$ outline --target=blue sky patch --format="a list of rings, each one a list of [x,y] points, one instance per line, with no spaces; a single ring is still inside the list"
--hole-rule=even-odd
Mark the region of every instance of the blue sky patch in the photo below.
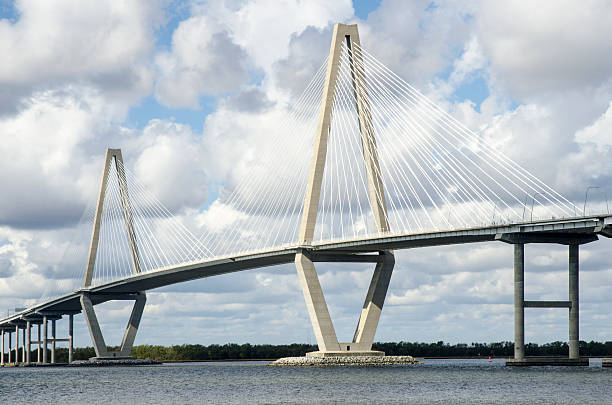
[[[480,112],[480,105],[490,94],[487,82],[485,78],[482,74],[477,74],[466,80],[462,84],[459,88],[457,88],[453,94],[452,99],[455,102],[470,99],[475,105],[476,111]]]
[[[201,134],[204,122],[207,115],[214,111],[216,104],[216,97],[200,97],[199,103],[202,107],[196,110],[184,108],[176,109],[166,107],[157,102],[152,94],[149,96],[143,99],[139,105],[131,108],[125,123],[128,127],[135,128],[140,130],[144,128],[152,118],[165,119],[173,119],[182,124],[187,124],[191,126],[194,134]]]
[[[9,20],[13,25],[19,18],[19,14],[15,6],[15,2],[12,0],[0,0],[0,20],[5,19]]]
[[[354,0],[352,1],[356,16],[363,20],[366,20],[369,13],[378,9],[381,3],[381,0]]]
[[[179,24],[190,17],[190,9],[189,2],[185,0],[172,0],[165,9],[167,19],[163,25],[156,30],[157,44],[159,48],[169,50],[171,49],[172,36]]]

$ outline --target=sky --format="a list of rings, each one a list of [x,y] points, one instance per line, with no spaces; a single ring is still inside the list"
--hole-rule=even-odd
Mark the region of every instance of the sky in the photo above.
[[[274,117],[283,104],[300,93],[327,55],[334,22],[358,23],[362,46],[473,131],[484,131],[508,155],[579,206],[583,206],[587,187],[594,187],[601,204],[612,191],[612,10],[606,0],[586,0],[578,8],[572,1],[366,1],[176,0],[16,1],[0,0],[0,155],[0,299],[0,312],[31,305],[67,276],[61,270],[83,212],[96,196],[105,148],[122,148],[125,164],[151,192],[197,236],[218,217],[214,207],[223,189],[244,175],[266,139],[265,131],[257,130],[263,117]],[[513,339],[512,245],[489,243],[397,251],[395,269],[375,340],[382,341],[493,342]],[[295,268],[288,265],[214,277],[150,291],[136,344],[289,343],[315,343]],[[581,340],[612,341],[612,278],[611,241],[604,239],[581,248],[580,303]],[[317,268],[340,341],[350,341],[373,270],[368,265],[330,265]],[[526,300],[567,300],[567,248],[560,246],[530,245],[526,247]],[[567,313],[560,309],[526,309],[526,341],[535,342],[567,340]],[[108,344],[119,343],[130,309],[124,301],[96,306]],[[76,320],[76,346],[91,345],[81,315]],[[66,333],[66,321],[59,322],[59,334]]]

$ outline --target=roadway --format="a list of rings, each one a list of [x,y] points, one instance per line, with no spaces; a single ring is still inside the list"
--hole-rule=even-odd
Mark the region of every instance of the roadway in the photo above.
[[[266,251],[248,253],[196,262],[135,275],[104,284],[78,290],[52,300],[38,304],[0,320],[0,328],[13,329],[16,323],[22,323],[24,319],[36,319],[45,314],[50,315],[74,314],[81,311],[80,297],[82,293],[88,292],[94,305],[111,300],[126,299],[133,299],[134,292],[145,291],[183,282],[235,272],[283,264],[293,263],[297,251],[305,251],[315,261],[336,261],[338,255],[342,255],[339,261],[376,262],[379,251],[408,249],[423,247],[495,241],[510,243],[540,243],[583,244],[598,240],[598,235],[612,238],[612,215],[604,215],[561,219],[546,220],[461,229],[441,232],[429,232],[405,234],[385,234],[361,239],[334,241],[319,244],[283,247]]]

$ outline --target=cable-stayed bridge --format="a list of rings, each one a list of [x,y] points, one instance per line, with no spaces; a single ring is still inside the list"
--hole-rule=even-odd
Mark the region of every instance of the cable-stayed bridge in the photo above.
[[[235,168],[236,178],[228,178],[218,199],[207,208],[208,220],[203,234],[197,238],[178,215],[172,214],[124,164],[120,149],[107,150],[97,202],[84,216],[84,223],[90,223],[91,236],[84,245],[78,282],[0,321],[2,362],[55,362],[55,342],[67,340],[72,361],[73,315],[83,313],[98,358],[129,357],[146,301],[146,291],[180,282],[273,265],[295,263],[319,349],[314,355],[382,354],[371,349],[395,262],[393,251],[418,247],[496,241],[514,245],[515,364],[523,364],[524,360],[524,307],[560,307],[569,309],[569,362],[580,363],[578,348],[578,253],[580,245],[598,240],[598,236],[612,237],[612,219],[607,206],[577,206],[503,153],[492,135],[472,132],[361,47],[356,25],[336,24],[329,55],[300,96],[252,131],[260,136],[258,145],[244,154],[245,166]],[[352,342],[338,342],[315,267],[316,262],[373,263],[374,271]],[[568,246],[569,295],[567,301],[524,301],[524,245],[528,243],[564,244]],[[93,306],[112,300],[135,301],[119,352],[109,352]],[[68,340],[56,337],[56,321],[68,315]],[[37,359],[30,359],[32,344],[38,347]],[[32,341],[32,326],[38,326],[37,341]],[[11,355],[12,335],[19,348]],[[8,340],[9,359],[3,358]]]

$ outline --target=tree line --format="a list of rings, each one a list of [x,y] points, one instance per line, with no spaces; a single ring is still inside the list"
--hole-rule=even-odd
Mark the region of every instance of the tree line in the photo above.
[[[131,355],[137,358],[147,358],[162,361],[188,361],[270,359],[285,357],[304,356],[307,352],[319,350],[316,345],[302,344],[274,345],[264,344],[258,345],[229,343],[221,345],[215,344],[210,345],[188,344],[168,346],[154,345],[141,345],[133,347]],[[407,342],[398,342],[374,343],[372,349],[384,352],[388,355],[410,355],[416,357],[476,357],[480,356],[509,357],[514,356],[514,349],[513,342],[508,341],[491,343],[451,344],[440,341],[435,343]],[[525,355],[530,356],[567,356],[569,351],[568,343],[559,341],[543,344],[529,343],[525,345]],[[579,341],[580,356],[612,356],[612,342]],[[91,347],[75,348],[74,353],[74,360],[85,360],[95,356],[95,350]],[[56,348],[56,361],[61,363],[68,361],[68,348]],[[32,359],[36,359],[36,350],[31,353]],[[109,347],[109,350],[117,350],[117,347]]]

